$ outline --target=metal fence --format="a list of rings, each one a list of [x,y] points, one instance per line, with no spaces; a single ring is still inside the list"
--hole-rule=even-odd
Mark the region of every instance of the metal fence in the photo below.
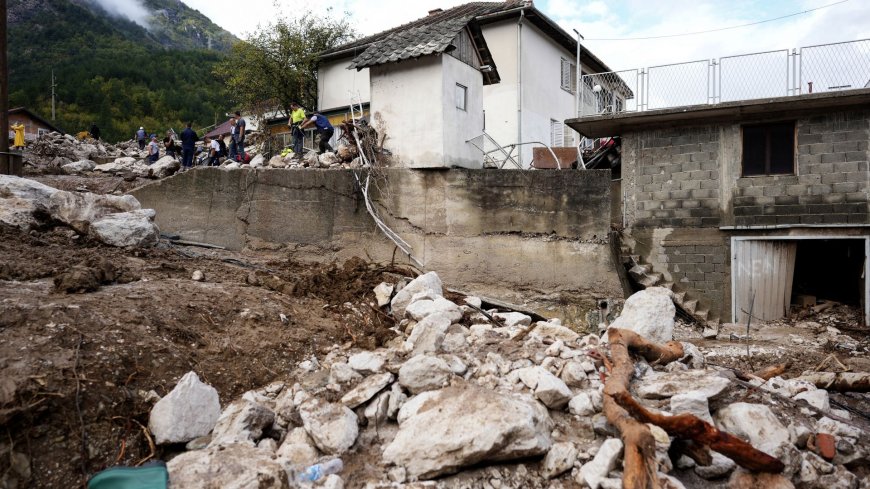
[[[831,91],[870,88],[870,39],[804,47],[796,49],[761,52],[615,72],[589,74],[582,77],[579,116],[589,116],[756,99],[788,96]]]

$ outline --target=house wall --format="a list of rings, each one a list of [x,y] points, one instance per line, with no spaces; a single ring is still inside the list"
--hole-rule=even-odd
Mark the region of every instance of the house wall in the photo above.
[[[428,56],[418,59],[371,67],[371,100],[372,122],[376,127],[382,124],[388,138],[385,144],[393,153],[395,159],[403,165],[412,168],[443,167],[444,133],[438,129],[444,119],[444,100],[441,56]]]
[[[471,168],[482,168],[483,153],[467,141],[480,134],[483,129],[483,83],[480,71],[451,56],[441,56],[443,66],[442,70],[443,94],[442,101],[443,127],[443,154],[441,166]],[[466,87],[466,110],[457,108],[455,93],[457,83]],[[418,122],[425,124],[425,120]]]
[[[627,225],[636,244],[635,250],[670,280],[683,285],[711,303],[726,320],[730,315],[730,237],[750,233],[769,232],[772,227],[831,225],[834,233],[846,233],[870,223],[870,110],[832,111],[796,119],[796,175],[741,177],[742,145],[741,125],[736,123],[715,123],[675,128],[643,130],[625,133],[622,142],[622,184],[626,199],[625,208]]]
[[[508,21],[483,25],[482,32],[492,55],[500,76],[500,83],[483,86],[483,109],[485,113],[485,131],[502,146],[517,142],[518,138],[517,125],[518,118],[517,81],[517,25],[515,21]]]
[[[524,142],[537,141],[549,146],[551,137],[551,119],[561,122],[574,116],[575,98],[574,94],[561,88],[561,62],[563,58],[574,63],[577,54],[566,50],[532,24],[525,23],[523,29],[522,49],[523,75],[522,86],[523,96],[522,129]],[[522,165],[527,168],[531,164],[533,145],[522,146]],[[566,126],[564,132],[577,134],[574,130]]]
[[[410,168],[443,168],[448,167],[481,168],[483,155],[466,141],[481,131],[483,124],[482,93],[482,78],[480,72],[451,56],[428,56],[415,60],[371,67],[372,100],[371,105],[373,123],[377,128],[382,122],[388,138],[386,145],[393,153],[399,165]],[[464,111],[456,107],[455,92],[457,82],[467,88],[467,107]]]
[[[352,101],[366,103],[370,101],[370,76],[368,68],[359,71],[347,69],[352,59],[346,58],[342,60],[322,62],[318,68],[318,110],[325,111],[340,108],[346,108]],[[359,93],[360,100],[353,99],[351,95]]]

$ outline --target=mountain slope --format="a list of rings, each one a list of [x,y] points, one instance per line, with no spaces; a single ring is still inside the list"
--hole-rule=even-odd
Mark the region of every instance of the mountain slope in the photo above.
[[[211,72],[235,38],[177,0],[145,0],[146,7],[153,9],[146,29],[130,20],[108,14],[92,0],[9,0],[9,25],[10,105],[26,105],[47,118],[51,116],[51,71],[55,72],[57,83],[57,124],[67,132],[85,131],[94,121],[100,126],[105,137],[110,140],[127,139],[140,125],[153,132],[162,132],[170,127],[178,129],[185,120],[193,120],[199,128],[212,124],[218,115],[229,109],[222,96],[222,87]],[[214,50],[197,49],[210,43]]]

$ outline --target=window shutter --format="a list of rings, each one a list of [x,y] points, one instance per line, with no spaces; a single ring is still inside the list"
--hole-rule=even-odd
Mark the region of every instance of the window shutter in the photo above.
[[[561,59],[561,86],[563,89],[570,90],[570,64],[566,59]]]
[[[556,120],[551,119],[551,135],[550,146],[557,147],[561,146],[564,142],[564,137],[563,124]]]

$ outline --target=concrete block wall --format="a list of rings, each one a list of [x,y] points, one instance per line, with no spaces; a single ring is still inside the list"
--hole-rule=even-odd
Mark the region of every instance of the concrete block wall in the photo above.
[[[870,173],[868,169],[870,137],[870,111],[848,111],[798,119],[796,141],[797,148],[796,175],[737,177],[733,200],[733,223],[739,225],[810,224],[864,224],[870,222],[868,211],[868,192],[870,188]]]
[[[630,192],[628,205],[633,208],[631,224],[641,226],[697,226],[706,227],[719,225],[719,144],[720,134],[715,125],[695,128],[677,128],[636,132],[625,136],[623,140],[623,176],[630,178],[630,184],[625,188]],[[631,155],[626,162],[626,152]]]

